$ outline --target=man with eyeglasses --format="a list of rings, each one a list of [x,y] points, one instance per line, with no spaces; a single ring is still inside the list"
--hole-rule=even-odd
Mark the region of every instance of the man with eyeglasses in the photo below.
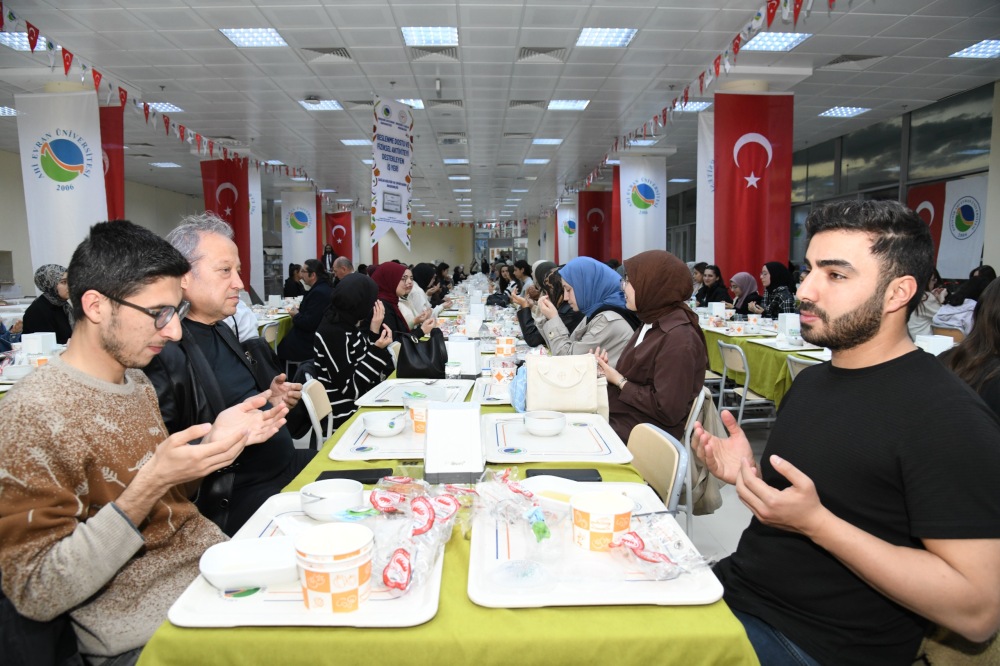
[[[140,369],[181,335],[180,319],[190,306],[182,298],[181,280],[190,267],[182,255],[154,233],[125,221],[97,223],[73,255],[68,272],[75,322],[70,348],[14,386],[0,404],[0,570],[6,599],[0,602],[0,653],[6,663],[56,663],[56,638],[70,619],[79,651],[90,660],[117,658],[116,663],[134,663],[142,646],[166,617],[168,608],[197,575],[201,553],[226,537],[187,498],[184,486],[232,463],[248,444],[266,441],[284,424],[285,405],[261,412],[269,394],[255,395],[218,415],[213,424],[199,422],[170,436],[159,413],[155,390]]]

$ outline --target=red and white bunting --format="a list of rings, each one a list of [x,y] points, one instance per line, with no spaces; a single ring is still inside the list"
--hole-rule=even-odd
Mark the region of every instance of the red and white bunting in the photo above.
[[[68,76],[70,68],[72,64],[75,55],[63,47],[62,54],[64,69],[64,75]]]
[[[781,0],[766,0],[766,24],[769,29],[776,15]]]
[[[39,32],[37,28],[30,23],[26,22],[27,30],[27,36],[31,52],[34,52],[36,48],[39,36]]]
[[[102,80],[103,76],[98,70],[94,69],[93,68],[92,73],[94,86],[96,91],[99,92],[101,80]]]
[[[126,105],[128,94],[126,90],[120,86],[118,88],[118,94],[119,98],[123,111]]]

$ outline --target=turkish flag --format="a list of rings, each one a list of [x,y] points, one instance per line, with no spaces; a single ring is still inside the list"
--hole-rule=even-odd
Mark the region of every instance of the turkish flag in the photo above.
[[[716,93],[715,98],[715,259],[725,276],[745,271],[755,275],[767,261],[787,262],[789,257],[792,146],[793,136],[793,95],[752,95]]]
[[[603,262],[611,258],[613,218],[613,191],[581,191],[578,196],[578,256],[587,256]]]
[[[121,107],[99,107],[103,165],[107,202],[108,220],[120,220],[125,219],[124,158],[124,146],[123,115]]]
[[[353,259],[353,241],[352,232],[353,224],[351,211],[341,211],[343,212],[325,213],[325,220],[329,235],[329,242],[338,256],[345,256],[349,259]]]
[[[933,238],[935,263],[937,259],[946,213],[945,209],[946,191],[946,182],[939,182],[908,188],[906,205],[914,211],[927,223]]]
[[[208,160],[201,163],[205,209],[216,214],[233,228],[235,242],[237,246],[243,274],[249,277],[251,261],[249,181],[245,162],[238,160]]]

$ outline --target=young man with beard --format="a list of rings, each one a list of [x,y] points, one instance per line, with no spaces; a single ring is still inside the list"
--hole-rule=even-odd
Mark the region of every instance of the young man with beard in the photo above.
[[[159,413],[155,391],[141,371],[168,343],[181,337],[180,321],[188,307],[181,294],[181,278],[190,267],[184,257],[153,233],[125,221],[98,223],[73,254],[68,271],[75,321],[70,348],[17,384],[0,403],[0,566],[3,589],[21,615],[43,623],[68,612],[82,653],[92,664],[115,657],[115,664],[134,663],[142,646],[166,618],[168,608],[198,574],[198,561],[205,549],[226,537],[189,502],[180,487],[230,464],[248,444],[267,440],[284,423],[285,406],[262,412],[268,394],[255,396],[218,416],[213,425],[200,422],[169,436]],[[0,606],[0,652],[5,663],[55,663],[37,629]]]
[[[830,347],[833,361],[802,371],[784,399],[758,469],[745,436],[730,413],[722,416],[731,436],[724,440],[695,428],[694,448],[716,476],[735,485],[740,498],[755,514],[735,553],[715,567],[725,589],[725,600],[741,620],[762,664],[911,664],[929,624],[939,624],[974,641],[986,641],[1000,626],[1000,496],[994,488],[1000,473],[1000,425],[977,396],[934,357],[916,348],[907,335],[906,320],[918,303],[933,267],[932,241],[925,222],[895,201],[838,202],[815,210],[807,220],[809,273],[800,288],[802,336],[810,343]]]

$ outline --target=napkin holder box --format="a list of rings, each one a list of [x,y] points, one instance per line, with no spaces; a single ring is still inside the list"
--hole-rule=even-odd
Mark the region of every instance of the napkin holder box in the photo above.
[[[431,484],[450,483],[476,483],[485,471],[485,456],[481,435],[480,409],[477,403],[451,403],[433,402],[428,404],[424,459],[424,480]]]
[[[780,313],[778,319],[778,325],[777,332],[787,337],[797,337],[801,335],[800,328],[800,318],[798,314],[790,313]]]
[[[469,318],[471,319],[476,318],[480,320],[480,323],[487,318],[485,308],[486,306],[475,300],[470,303],[469,310]]]
[[[283,301],[281,295],[272,294],[268,296],[267,306],[274,308],[279,308],[283,305]]]
[[[54,332],[41,332],[39,333],[27,333],[21,335],[22,351],[25,354],[39,354],[43,355],[50,354],[56,346],[56,338]]]
[[[456,361],[461,363],[460,375],[464,376],[479,376],[481,371],[482,363],[480,351],[480,344],[478,340],[453,340],[448,340],[446,343],[447,352],[449,361]]]
[[[711,316],[725,318],[726,308],[724,302],[712,302],[708,304],[709,308],[709,313]]]
[[[918,335],[915,339],[915,345],[927,352],[936,356],[952,348],[954,341],[950,336],[928,335]]]

